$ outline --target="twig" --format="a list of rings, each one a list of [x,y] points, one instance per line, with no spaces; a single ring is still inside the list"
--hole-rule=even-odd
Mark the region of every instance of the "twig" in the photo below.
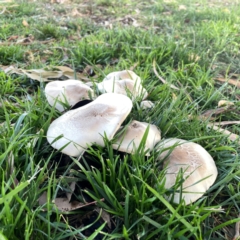
[[[223,106],[225,107],[221,107],[216,109],[212,109],[208,110],[201,114],[201,116],[207,118],[207,117],[211,117],[213,115],[219,115],[219,114],[235,110],[235,107],[227,106]]]
[[[159,79],[162,83],[167,84],[169,85],[169,83],[159,75],[156,69],[156,62],[154,58],[153,65],[153,70],[155,74]],[[172,84],[171,85],[170,83],[170,87],[174,89],[179,90],[179,88],[178,88]]]
[[[240,227],[240,221],[238,221],[237,223],[236,221],[235,230],[235,234],[233,240],[237,240],[238,239],[240,235],[239,231]],[[238,218],[240,218],[240,214],[239,213]]]

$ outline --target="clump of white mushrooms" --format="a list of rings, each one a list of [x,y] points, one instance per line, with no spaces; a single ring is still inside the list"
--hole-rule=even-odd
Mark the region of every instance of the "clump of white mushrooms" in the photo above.
[[[109,73],[101,82],[96,84],[97,88],[103,94],[97,97],[93,90],[86,84],[78,80],[53,81],[47,84],[45,88],[46,97],[50,105],[55,107],[58,111],[63,112],[65,109],[64,104],[72,106],[81,100],[86,99],[94,99],[91,103],[76,109],[68,111],[51,123],[47,132],[47,139],[52,147],[70,156],[79,157],[91,144],[97,144],[104,147],[104,136],[109,140],[113,139],[117,131],[124,127],[122,124],[131,111],[133,100],[138,100],[142,109],[153,108],[155,105],[151,101],[145,100],[148,95],[147,91],[142,85],[141,78],[132,71],[128,70]],[[139,148],[144,136],[145,138],[145,152],[148,157],[154,148],[159,151],[158,160],[162,160],[166,173],[163,182],[167,190],[174,187],[178,178],[181,177],[183,181],[182,185],[176,189],[174,193],[166,197],[176,203],[180,202],[182,197],[187,205],[198,199],[212,186],[216,179],[217,175],[217,169],[214,160],[206,150],[198,144],[184,140],[174,138],[161,141],[161,132],[155,125],[134,120],[127,125],[122,133],[117,136],[112,146],[116,150],[132,154]]]

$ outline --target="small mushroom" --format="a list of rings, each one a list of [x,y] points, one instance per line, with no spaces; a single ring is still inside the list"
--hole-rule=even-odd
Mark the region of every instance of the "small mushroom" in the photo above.
[[[142,97],[140,98],[145,99],[148,95],[148,94],[145,88],[143,88],[141,84],[130,79],[116,80],[112,78],[106,81],[103,81],[97,84],[97,86],[100,92],[105,93],[103,92],[108,92],[108,93],[112,92],[125,95],[131,95],[129,96],[133,99],[135,99],[138,97]]]
[[[141,84],[141,80],[139,76],[132,71],[130,70],[122,70],[124,71],[119,71],[113,72],[109,74],[105,77],[103,81],[107,81],[112,79],[116,81],[122,80],[125,79],[130,79],[134,81],[139,81]]]
[[[214,161],[210,154],[201,146],[198,144],[180,139],[174,138],[164,140],[160,143],[159,147],[163,149],[163,151],[158,158],[159,161],[165,158],[164,165],[166,168],[165,184],[165,188],[170,188],[175,185],[177,177],[182,170],[182,175],[184,180],[182,184],[182,193],[178,192],[173,193],[174,196],[170,195],[169,198],[171,200],[173,196],[173,202],[178,203],[180,202],[181,195],[185,201],[186,205],[192,203],[198,199],[212,186],[216,179],[218,172]]]
[[[140,107],[143,109],[149,109],[154,107],[156,105],[154,103],[148,100],[145,100],[140,103]]]
[[[60,81],[56,81],[50,82],[46,85],[45,90],[46,97],[50,105],[53,106],[55,105],[56,109],[60,111],[60,112],[64,111],[64,107],[62,103],[66,103],[70,105],[71,106],[84,99],[90,99],[89,95],[94,95],[93,91],[90,87],[78,80],[68,79],[70,80]]]
[[[141,122],[134,120],[127,126],[127,127],[125,131],[121,134],[113,145],[112,144],[113,149],[115,149],[123,152],[132,153],[139,147],[145,133],[147,129],[147,127],[149,127],[149,131],[146,140],[145,147],[145,151],[153,149],[155,145],[159,142],[161,138],[161,134],[157,127],[155,125],[149,124],[145,122]],[[149,156],[149,153],[145,154]]]
[[[110,141],[120,126],[132,109],[132,103],[130,99],[123,95],[112,93],[107,93],[100,96],[90,103],[84,106],[67,112],[55,120],[51,123],[47,132],[47,141],[55,148],[70,156],[79,156],[89,146],[94,143],[104,146],[104,136],[106,136]]]

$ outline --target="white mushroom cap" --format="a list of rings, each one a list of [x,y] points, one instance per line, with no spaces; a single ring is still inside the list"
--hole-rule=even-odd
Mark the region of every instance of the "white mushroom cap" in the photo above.
[[[93,97],[94,93],[93,91],[90,87],[78,80],[68,79],[70,80],[60,81],[53,81],[48,83],[45,87],[45,91],[46,97],[50,105],[53,106],[55,105],[56,109],[60,111],[60,112],[64,111],[64,106],[60,103],[66,103],[70,105],[71,106],[84,99],[90,99],[89,97],[90,93]]]
[[[90,145],[95,143],[104,147],[104,141],[103,136],[106,136],[110,141],[120,126],[132,109],[132,103],[130,99],[123,95],[112,93],[107,93],[100,96],[95,100],[87,105],[67,112],[52,122],[49,127],[47,134],[47,140],[55,149],[60,149],[66,146],[65,148],[61,150],[64,153],[71,156],[78,156]],[[55,141],[54,140],[61,135],[63,135],[63,137]]]
[[[164,149],[169,148],[161,153],[158,159],[162,159],[166,158],[164,161],[164,166],[166,167],[165,186],[168,189],[175,185],[176,179],[182,168],[182,175],[184,179],[182,186],[182,197],[185,201],[186,204],[190,204],[200,198],[210,187],[215,182],[218,172],[214,161],[210,154],[200,145],[192,142],[188,142],[181,139],[174,138],[170,139],[167,139],[160,143],[159,147]],[[175,192],[173,198],[174,203],[179,203],[181,199],[180,200],[181,193]],[[171,199],[172,195],[168,198]]]
[[[138,97],[142,97],[142,99],[145,99],[146,98],[148,94],[145,88],[143,88],[140,82],[136,82],[130,79],[118,80],[113,79],[113,78],[106,81],[103,81],[97,84],[99,91],[103,93],[106,92],[110,93],[111,92],[112,92],[125,95],[127,96],[130,92],[130,94],[133,100],[134,99]]]
[[[132,71],[130,70],[122,70],[124,71],[119,71],[113,72],[109,74],[105,77],[103,81],[107,81],[112,79],[116,81],[122,80],[125,79],[130,79],[134,81],[139,81],[141,84],[141,80],[139,76]]]
[[[140,107],[143,109],[148,109],[153,107],[156,105],[154,103],[148,100],[145,100],[140,103]]]
[[[132,153],[139,147],[148,126],[149,126],[149,130],[146,141],[145,146],[145,151],[153,149],[155,145],[159,142],[161,138],[161,134],[157,127],[155,125],[149,124],[145,122],[141,122],[134,120],[127,126],[126,131],[125,131],[119,136],[116,142],[112,145],[114,150],[115,149],[116,149],[123,152]],[[149,153],[145,154],[149,156]]]

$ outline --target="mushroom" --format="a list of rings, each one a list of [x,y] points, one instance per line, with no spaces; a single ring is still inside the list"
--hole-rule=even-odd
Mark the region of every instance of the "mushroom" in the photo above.
[[[212,186],[216,179],[218,172],[214,161],[210,154],[200,145],[196,143],[190,142],[180,139],[174,138],[164,140],[160,143],[159,147],[163,149],[157,160],[164,159],[164,163],[163,163],[166,168],[165,184],[165,188],[169,189],[175,185],[177,177],[182,170],[182,176],[184,180],[182,184],[182,193],[176,192],[170,195],[167,199],[172,199],[173,196],[173,202],[179,203],[181,199],[181,195],[185,201],[186,205],[192,203],[198,199]],[[180,187],[176,190],[180,191]]]
[[[122,70],[124,71],[119,71],[113,72],[109,74],[105,77],[103,81],[107,81],[113,79],[117,81],[125,79],[130,79],[134,81],[139,81],[141,84],[141,80],[139,76],[132,71],[130,70]]]
[[[106,81],[103,81],[97,84],[97,86],[100,92],[105,93],[103,92],[108,92],[108,93],[112,92],[125,95],[130,95],[131,98],[134,99],[138,97],[140,97],[143,99],[145,99],[146,98],[148,94],[145,88],[138,82],[136,82],[130,79],[116,80],[112,78]]]
[[[70,105],[71,106],[83,99],[90,99],[89,95],[94,95],[93,91],[90,87],[78,80],[68,79],[70,80],[60,81],[56,81],[50,82],[46,85],[45,90],[45,92],[47,100],[51,106],[55,106],[55,108],[61,112],[64,111],[64,107],[62,103],[66,103]]]
[[[143,109],[147,109],[152,108],[156,105],[154,103],[148,100],[144,100],[146,101],[142,101],[140,104],[140,107]]]
[[[152,150],[156,144],[160,141],[161,137],[161,133],[155,125],[149,124],[145,122],[141,122],[134,120],[127,126],[126,131],[125,131],[117,138],[116,142],[112,145],[113,149],[115,149],[123,152],[132,153],[139,147],[145,133],[148,127],[149,127],[148,135],[147,136],[145,146],[145,151],[150,150]],[[149,156],[149,153],[145,154]]]
[[[95,143],[101,146],[104,146],[104,136],[111,140],[118,129],[130,112],[132,108],[132,103],[130,99],[123,95],[112,93],[107,93],[100,96],[90,103],[84,106],[67,112],[55,120],[51,123],[47,132],[47,141],[55,148],[70,156],[79,156],[89,146]]]

